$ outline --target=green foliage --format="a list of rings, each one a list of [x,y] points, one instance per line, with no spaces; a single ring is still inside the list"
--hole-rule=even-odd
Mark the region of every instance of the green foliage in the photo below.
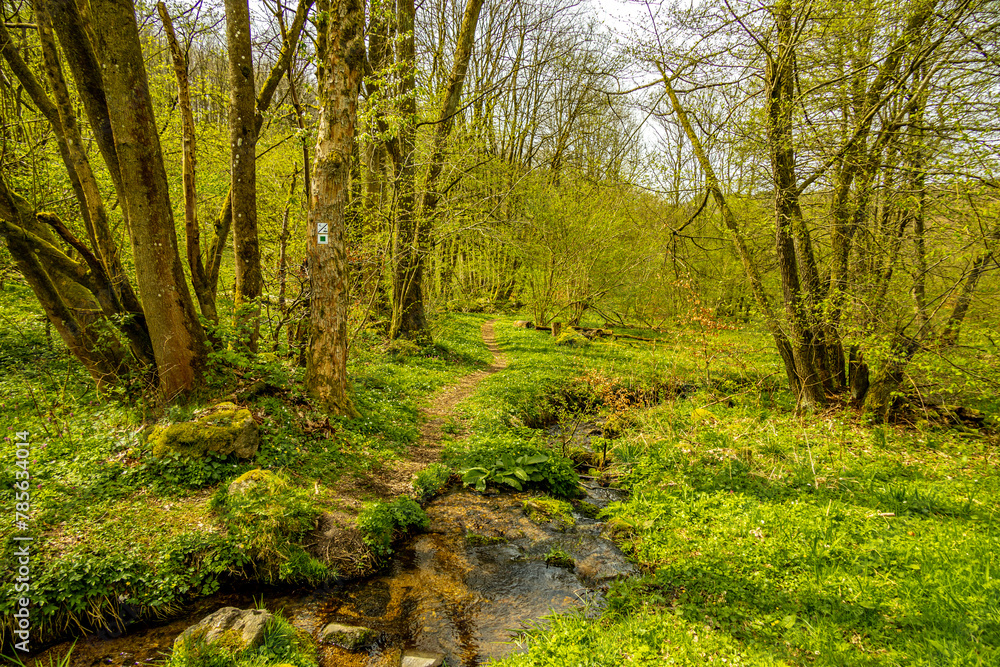
[[[160,457],[147,457],[137,468],[138,476],[154,490],[159,493],[169,494],[215,486],[248,465],[240,462],[234,454],[222,455],[216,452],[208,452],[202,457],[191,457],[180,453],[172,452]]]
[[[533,443],[520,440],[513,437],[496,435],[471,438],[468,450],[452,452],[446,455],[446,463],[459,470],[466,485],[474,485],[480,492],[486,489],[488,483],[502,484],[516,489],[535,488],[546,490],[559,497],[575,497],[580,493],[579,479],[569,460],[556,456]]]
[[[186,641],[176,647],[163,667],[317,667],[317,646],[308,634],[295,628],[285,619],[279,615],[274,615],[267,623],[262,643],[258,646],[242,650],[233,651],[227,648],[222,641],[207,644],[202,640]]]
[[[317,584],[326,580],[334,574],[328,567],[307,553],[301,543],[306,534],[315,528],[315,522],[321,511],[308,492],[293,485],[287,476],[278,472],[255,470],[247,473],[236,481],[246,483],[246,488],[230,493],[223,488],[213,499],[212,506],[219,512],[227,528],[230,542],[253,557],[252,563],[258,578],[269,583],[280,582]]]
[[[575,567],[575,561],[572,556],[562,549],[558,547],[552,547],[544,557],[544,561],[548,564],[557,567],[571,569]]]
[[[451,478],[451,469],[446,465],[439,463],[433,463],[428,466],[417,473],[413,482],[413,486],[419,501],[424,502],[439,494],[447,485]]]
[[[555,338],[555,345],[560,346],[577,348],[589,346],[590,342],[587,338],[578,332],[572,329],[568,329]]]
[[[386,558],[394,552],[391,547],[394,537],[410,529],[425,530],[429,527],[430,520],[417,502],[408,497],[402,496],[391,502],[375,502],[365,507],[357,518],[357,526],[364,534],[363,539],[377,558]]]

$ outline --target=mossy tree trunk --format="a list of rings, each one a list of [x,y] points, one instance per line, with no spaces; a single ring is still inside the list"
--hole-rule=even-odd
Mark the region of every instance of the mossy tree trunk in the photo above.
[[[354,410],[347,392],[347,314],[348,300],[345,234],[345,214],[349,196],[350,163],[353,145],[359,93],[365,58],[364,33],[364,6],[362,0],[335,0],[330,3],[325,24],[321,24],[322,35],[319,72],[321,112],[315,156],[313,188],[313,204],[310,212],[307,254],[311,287],[310,337],[306,361],[306,385],[312,396],[333,413],[352,414]],[[325,227],[326,243],[319,243],[317,229]]]
[[[134,7],[130,0],[92,0],[93,25],[107,91],[108,109],[125,197],[122,202],[127,214],[137,278],[158,370],[160,394],[168,400],[192,390],[201,379],[207,357],[207,340],[198,319],[185,279],[177,242],[167,180],[144,63]]]
[[[258,132],[256,116],[254,70],[252,60],[249,7],[247,0],[225,0],[231,100],[229,120],[231,160],[231,193],[235,266],[235,301],[237,326],[245,332],[247,345],[251,351],[256,351],[259,332],[260,308],[259,304],[263,283],[257,222],[256,151]]]

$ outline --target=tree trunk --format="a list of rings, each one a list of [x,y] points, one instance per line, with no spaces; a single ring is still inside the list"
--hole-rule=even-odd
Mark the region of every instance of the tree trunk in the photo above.
[[[687,114],[675,92],[665,68],[661,65],[660,70],[667,93],[675,113],[691,144],[694,152],[705,174],[707,186],[721,212],[724,224],[732,236],[750,285],[751,291],[764,318],[769,332],[782,359],[790,389],[797,395],[800,393],[800,382],[791,346],[775,312],[763,284],[762,278],[741,230],[720,186],[718,179],[698,136],[694,131]]]
[[[256,122],[253,133],[255,138],[263,124],[263,114],[269,106],[280,81],[289,67],[296,51],[298,40],[314,0],[299,0],[294,20],[282,44],[281,55],[271,70],[257,97],[256,104]],[[208,282],[213,294],[217,293],[218,280],[222,259],[233,218],[232,200],[233,192],[230,187],[214,223],[212,240],[207,255],[207,263],[206,270]]]
[[[798,207],[798,194],[795,172],[795,159],[792,141],[792,118],[794,98],[794,55],[790,0],[782,0],[773,10],[778,36],[777,55],[768,55],[766,78],[768,131],[768,141],[772,162],[772,170],[775,193],[775,238],[786,313],[791,330],[791,346],[800,388],[798,403],[809,411],[825,405],[824,381],[817,369],[813,352],[813,333],[808,324],[807,305],[801,290],[795,246],[792,236],[792,228]]]
[[[399,0],[397,7],[397,22],[399,38],[398,63],[402,70],[400,89],[402,122],[398,132],[398,150],[394,152],[396,168],[397,210],[393,257],[393,303],[390,338],[406,337],[423,340],[428,336],[423,295],[423,257],[416,222],[415,207],[415,120],[416,114],[415,81],[414,0]]]
[[[170,49],[178,88],[178,103],[181,111],[183,148],[182,161],[182,175],[184,199],[186,249],[192,284],[203,317],[218,324],[215,295],[208,283],[201,251],[200,236],[200,226],[197,219],[196,184],[195,178],[196,168],[196,134],[188,81],[188,67],[184,55],[176,38],[172,22],[164,2],[158,2],[157,9],[163,23]]]
[[[256,116],[254,72],[252,58],[249,9],[247,0],[225,0],[231,100],[229,121],[231,158],[231,193],[234,249],[235,253],[235,318],[237,326],[247,338],[248,349],[256,353],[259,334],[260,311],[259,300],[263,286],[257,217],[256,168],[256,147],[258,135]]]
[[[167,401],[194,388],[200,379],[206,362],[207,344],[186,285],[177,243],[167,181],[146,74],[134,8],[130,0],[92,0],[91,5],[109,100],[108,113],[113,131],[125,196],[123,203],[128,217],[136,272],[159,376],[159,392]]]
[[[349,194],[350,162],[365,53],[364,40],[364,6],[362,0],[334,0],[330,5],[325,31],[325,48],[319,53],[321,65],[320,100],[322,107],[315,158],[313,207],[310,213],[310,234],[307,253],[311,286],[310,337],[306,362],[306,387],[315,400],[337,414],[353,414],[354,410],[347,392],[347,313],[348,303],[345,235],[345,215]],[[325,243],[320,245],[317,230],[325,225],[328,235]]]

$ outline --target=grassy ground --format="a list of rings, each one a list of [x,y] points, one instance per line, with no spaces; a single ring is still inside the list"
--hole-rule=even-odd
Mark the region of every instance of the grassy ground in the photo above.
[[[436,323],[434,347],[386,351],[382,338],[362,331],[356,342],[350,365],[356,403],[363,418],[332,421],[313,411],[302,395],[298,373],[275,358],[241,359],[232,355],[215,359],[210,382],[196,404],[172,408],[165,414],[134,398],[97,395],[86,373],[67,354],[57,335],[49,336],[29,294],[15,284],[0,294],[0,403],[4,416],[0,458],[0,505],[13,514],[15,503],[17,432],[30,432],[30,495],[32,644],[65,632],[135,614],[154,616],[171,614],[192,597],[212,593],[227,580],[254,579],[273,583],[310,584],[359,573],[324,566],[297,548],[322,512],[337,512],[349,522],[359,512],[334,489],[342,478],[361,479],[403,453],[417,437],[418,405],[437,388],[487,364],[492,358],[479,336],[483,316],[446,315]],[[222,400],[261,380],[270,384],[266,392],[244,400],[260,425],[263,444],[252,462],[219,457],[193,463],[178,458],[153,459],[143,439],[143,427],[159,419],[185,419],[199,406]],[[222,494],[229,481],[256,467],[278,473],[270,500],[260,506],[237,507]],[[16,572],[12,520],[0,523],[0,569]],[[0,627],[6,647],[16,596],[8,585],[0,596]],[[377,554],[357,554],[357,568],[371,567]],[[369,518],[370,534],[393,528]],[[261,553],[272,553],[275,562],[262,562]]]
[[[945,424],[931,414],[900,425],[870,426],[844,406],[799,418],[767,336],[752,327],[714,330],[625,331],[655,341],[601,340],[582,347],[560,346],[548,334],[514,327],[503,317],[494,330],[510,367],[485,379],[471,398],[459,406],[444,459],[455,471],[489,465],[499,450],[524,460],[543,450],[550,460],[532,465],[556,494],[571,488],[561,446],[548,441],[547,426],[570,429],[598,412],[607,418],[606,463],[590,456],[583,471],[630,491],[629,499],[605,510],[608,531],[640,565],[644,576],[612,587],[604,607],[553,618],[546,629],[524,634],[528,652],[503,660],[502,667],[650,664],[1000,665],[998,562],[997,396],[973,372],[951,383],[956,395],[976,393],[966,404],[988,412],[987,429]],[[141,403],[96,397],[86,376],[47,335],[25,294],[3,293],[5,322],[0,332],[0,395],[7,433],[0,454],[13,462],[17,431],[31,431],[32,518],[38,567],[32,574],[36,604],[33,621],[54,633],[89,615],[121,613],[120,590],[144,613],[167,613],[194,595],[210,593],[228,578],[253,577],[288,583],[313,583],[335,574],[304,560],[295,568],[270,570],[246,555],[261,548],[242,527],[253,508],[229,504],[218,489],[255,466],[274,471],[278,503],[269,514],[287,516],[269,547],[295,543],[318,512],[348,509],[335,490],[344,478],[363,478],[403,453],[417,436],[418,403],[434,389],[490,362],[478,330],[485,316],[447,315],[438,322],[433,348],[386,350],[380,337],[361,333],[350,364],[360,419],[328,422],[302,399],[296,374],[278,361],[220,359],[202,402],[217,401],[263,378],[276,389],[248,400],[263,429],[264,443],[253,464],[221,459],[198,464],[150,459],[141,438],[142,425],[162,416]],[[396,514],[419,522],[411,508],[381,505],[360,517],[374,536]],[[930,357],[914,367],[914,386],[940,383],[945,364]],[[14,469],[6,465],[0,475],[0,503],[13,507]],[[431,494],[447,480],[447,468],[429,470],[422,486]],[[0,611],[9,620],[14,600],[5,592]],[[495,485],[510,471],[496,469],[487,480]],[[997,360],[979,360],[987,376]],[[12,548],[6,548],[3,566],[9,572]],[[183,419],[190,406],[166,416]]]
[[[490,379],[470,413],[486,427],[485,410],[516,429],[519,421],[566,416],[566,405],[550,399],[560,385],[564,396],[580,395],[582,384],[606,399],[599,409],[625,425],[609,444],[611,463],[601,474],[630,491],[630,498],[604,512],[610,534],[640,563],[645,576],[613,587],[606,609],[556,617],[546,630],[525,634],[529,652],[502,660],[501,666],[663,664],[1000,665],[1000,581],[998,577],[1000,486],[996,473],[997,431],[950,427],[927,419],[914,426],[866,426],[848,409],[801,418],[791,413],[792,398],[782,389],[776,363],[760,336],[744,330],[704,338],[696,331],[675,331],[656,344],[594,343],[580,350],[562,350],[543,334],[498,325],[498,336],[518,372]]]

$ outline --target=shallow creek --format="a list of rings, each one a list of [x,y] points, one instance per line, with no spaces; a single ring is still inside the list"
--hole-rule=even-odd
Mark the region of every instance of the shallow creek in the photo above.
[[[219,595],[198,602],[184,617],[157,627],[137,627],[118,639],[81,639],[74,652],[73,666],[115,665],[120,666],[147,665],[162,659],[177,634],[212,611],[225,606],[249,608],[262,601],[270,611],[279,610],[297,626],[313,634],[330,622],[368,627],[376,631],[378,639],[368,649],[353,653],[325,644],[320,651],[323,667],[398,667],[401,652],[413,649],[443,654],[449,667],[472,667],[519,649],[512,633],[537,623],[547,614],[585,605],[589,611],[600,610],[604,588],[614,578],[631,574],[635,570],[611,542],[600,536],[601,524],[591,517],[595,510],[618,498],[616,491],[592,487],[573,513],[574,526],[558,520],[537,524],[529,518],[523,504],[530,494],[481,495],[459,489],[434,500],[426,507],[432,527],[400,546],[387,569],[380,575],[298,595],[268,592]],[[52,655],[64,654],[69,645],[54,648]]]

